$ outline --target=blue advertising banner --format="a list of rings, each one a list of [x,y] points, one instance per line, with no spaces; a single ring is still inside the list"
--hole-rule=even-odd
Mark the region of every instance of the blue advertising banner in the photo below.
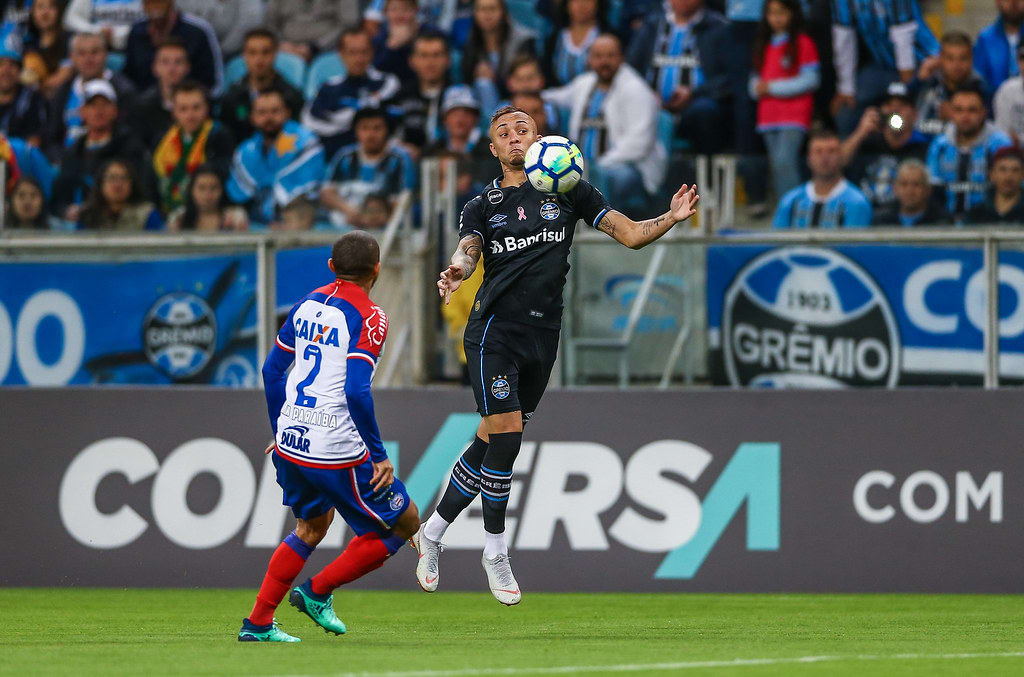
[[[8,263],[0,268],[0,385],[148,384],[199,383],[248,388],[257,385],[256,324],[256,266],[253,254],[189,257],[168,257],[120,262],[40,262]],[[331,278],[326,265],[329,247],[278,252],[276,300],[281,318],[296,300]]]
[[[983,335],[986,290],[980,249],[941,247],[863,245],[828,248],[748,246],[714,246],[707,253],[707,305],[713,381],[721,384],[770,387],[824,387],[947,384],[981,384],[984,366]],[[1024,380],[1024,252],[1004,251],[1000,254],[999,277],[1001,376],[1011,382]]]

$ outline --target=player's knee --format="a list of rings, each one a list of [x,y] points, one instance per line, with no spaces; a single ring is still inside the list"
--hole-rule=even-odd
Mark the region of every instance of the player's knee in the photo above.
[[[310,520],[299,519],[295,531],[296,535],[304,542],[310,545],[315,546],[319,544],[325,536],[330,526],[333,516],[333,512]]]
[[[414,502],[410,501],[409,505],[396,522],[391,531],[397,536],[403,539],[407,539],[417,532],[420,526],[420,517],[417,506]]]
[[[523,422],[522,411],[516,411],[489,415],[484,418],[484,421],[488,435],[523,431]]]

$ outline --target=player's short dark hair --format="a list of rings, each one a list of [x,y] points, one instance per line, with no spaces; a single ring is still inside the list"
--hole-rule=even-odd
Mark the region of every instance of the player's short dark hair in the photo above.
[[[962,31],[957,30],[945,33],[940,40],[940,44],[942,47],[951,46],[961,46],[971,50],[972,46],[972,39],[968,34]]]
[[[352,26],[343,30],[340,34],[337,41],[337,48],[340,52],[344,47],[346,37],[363,36],[372,41],[368,33],[360,26]]]
[[[372,105],[362,107],[358,109],[353,117],[352,124],[352,128],[355,129],[359,122],[369,119],[379,119],[383,120],[390,131],[390,120],[385,110],[381,107]]]
[[[447,36],[443,33],[437,30],[427,29],[417,35],[413,41],[413,50],[417,44],[423,42],[438,42],[442,43],[446,54],[450,54],[450,46]]]
[[[492,115],[489,123],[489,127],[493,125],[497,119],[506,115],[519,112],[526,114],[523,110],[515,106],[510,105],[506,105],[498,108]]]
[[[807,148],[809,149],[812,143],[817,140],[826,140],[831,139],[840,140],[838,133],[832,128],[824,126],[820,126],[818,127],[812,128],[807,137]]]
[[[179,93],[201,93],[208,104],[210,102],[206,88],[199,82],[192,79],[186,78],[181,82],[174,86],[172,90],[172,102]]]
[[[279,45],[279,41],[276,33],[267,27],[256,27],[247,31],[244,35],[242,43],[243,47],[252,39],[260,38],[270,40],[276,50]]]
[[[510,75],[523,66],[529,64],[534,65],[543,74],[543,68],[540,60],[535,55],[528,53],[519,53],[514,56],[509,63],[507,71]]]
[[[331,260],[337,276],[358,280],[370,278],[373,274],[374,268],[380,259],[380,248],[375,238],[367,232],[356,230],[345,234],[335,242],[332,248]]]
[[[977,83],[969,82],[959,87],[950,94],[949,100],[951,101],[956,96],[964,93],[978,97],[983,106],[987,108],[985,104],[985,95],[980,86]]]
[[[186,45],[180,37],[173,35],[169,35],[161,40],[156,46],[154,54],[158,53],[164,49],[178,49],[185,53],[187,59],[188,57],[188,50]]]
[[[275,86],[271,86],[257,92],[253,100],[266,96],[278,96],[281,100],[286,109],[288,109],[290,114],[294,113],[288,103],[288,100],[284,91],[279,87]]]

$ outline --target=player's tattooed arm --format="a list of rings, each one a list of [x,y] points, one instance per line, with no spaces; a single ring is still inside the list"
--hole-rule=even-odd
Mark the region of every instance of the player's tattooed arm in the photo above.
[[[685,183],[672,199],[669,211],[657,217],[637,222],[614,210],[608,211],[597,224],[597,228],[612,237],[617,241],[633,249],[639,249],[658,239],[677,223],[684,221],[696,213],[694,209],[699,198],[695,187],[688,187]]]
[[[451,265],[445,270],[441,272],[437,285],[441,297],[447,305],[453,292],[461,285],[462,281],[471,277],[476,268],[482,253],[482,241],[479,235],[473,234],[462,238],[455,253],[451,256]]]

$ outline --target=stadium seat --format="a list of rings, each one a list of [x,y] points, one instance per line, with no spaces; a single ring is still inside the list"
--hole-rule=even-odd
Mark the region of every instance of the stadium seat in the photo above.
[[[346,75],[346,69],[337,52],[332,50],[316,57],[311,63],[307,72],[304,93],[307,100],[314,98],[323,83],[332,77]]]
[[[288,83],[301,90],[304,86],[306,66],[301,57],[279,51],[275,59],[275,68]],[[247,70],[242,56],[235,56],[225,66],[225,82],[228,86],[235,83],[245,76]]]
[[[537,12],[535,0],[507,0],[507,6],[510,17],[521,26],[535,33],[539,42],[543,41],[553,29],[547,19]]]
[[[664,110],[659,113],[658,126],[658,139],[662,143],[664,148],[670,153],[674,151],[686,151],[689,147],[689,142],[685,139],[675,137],[675,121],[672,114]]]
[[[307,66],[305,61],[300,57],[296,55],[279,51],[275,59],[275,69],[292,85],[301,91],[305,84]]]
[[[111,71],[118,72],[122,71],[126,62],[126,58],[123,53],[115,52],[109,52],[106,61],[106,65]]]

